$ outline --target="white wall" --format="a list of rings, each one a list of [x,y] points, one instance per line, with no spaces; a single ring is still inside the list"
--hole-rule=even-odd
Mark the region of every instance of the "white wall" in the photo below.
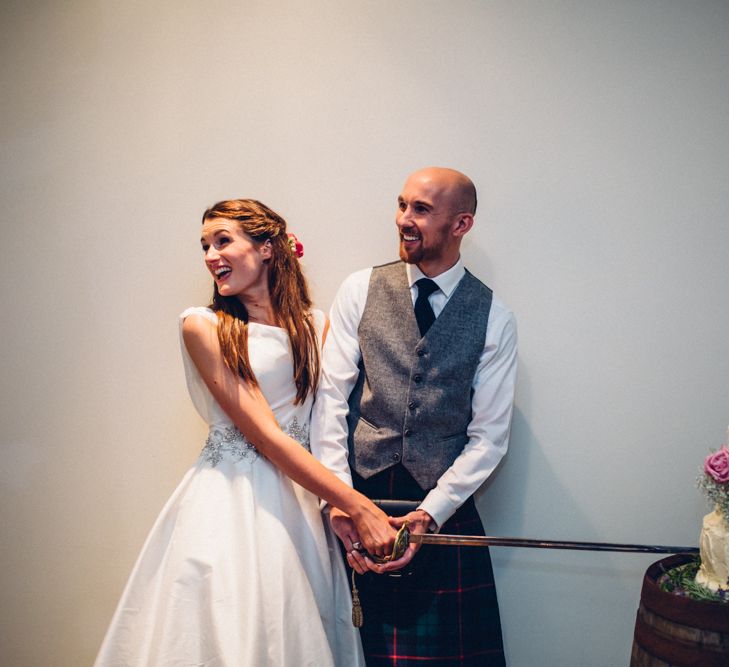
[[[176,315],[187,305],[205,303],[210,287],[197,246],[199,215],[221,197],[254,196],[280,211],[306,245],[305,262],[320,306],[328,307],[338,284],[350,270],[395,258],[394,201],[408,172],[435,163],[465,170],[480,188],[479,216],[464,250],[468,265],[514,309],[519,321],[521,366],[511,452],[479,499],[487,530],[499,535],[694,545],[705,503],[693,484],[704,453],[722,443],[729,418],[729,311],[727,304],[729,253],[729,6],[726,2],[632,1],[270,2],[28,2],[6,0],[0,8],[2,262],[2,402],[0,663],[17,666],[90,664],[137,552],[160,507],[200,448],[205,430],[187,401],[178,351]],[[626,665],[643,572],[655,556],[493,549],[509,665]]]

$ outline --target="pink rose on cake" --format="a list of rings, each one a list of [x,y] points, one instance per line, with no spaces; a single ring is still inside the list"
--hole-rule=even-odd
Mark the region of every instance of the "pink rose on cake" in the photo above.
[[[705,493],[710,503],[714,505],[716,510],[720,512],[729,527],[729,445],[723,445],[722,447],[706,456],[704,460],[704,465],[698,480],[698,485]]]
[[[729,482],[729,447],[723,446],[717,451],[707,456],[704,462],[704,472],[712,477],[717,482],[721,484]]]

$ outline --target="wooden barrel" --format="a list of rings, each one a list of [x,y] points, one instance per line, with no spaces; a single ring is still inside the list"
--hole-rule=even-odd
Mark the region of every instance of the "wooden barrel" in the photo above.
[[[665,558],[651,565],[646,572],[643,582],[640,605],[637,614],[630,667],[686,667],[691,666],[714,667],[729,667],[729,604],[696,600],[671,594],[661,590],[657,581],[665,571],[689,562],[693,556],[680,554]]]

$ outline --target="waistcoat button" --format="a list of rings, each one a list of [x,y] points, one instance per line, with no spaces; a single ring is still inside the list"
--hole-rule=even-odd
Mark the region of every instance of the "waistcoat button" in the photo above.
[[[417,351],[417,355],[420,357],[422,357],[426,355],[427,354],[427,350],[423,349],[418,349]]]
[[[422,377],[420,374],[416,374],[413,378],[413,381],[417,383],[419,383],[422,381]]]
[[[391,458],[392,458],[393,461],[398,462],[400,459],[400,454],[398,453],[393,453]]]
[[[405,429],[404,434],[406,437],[410,436],[412,433],[411,429],[407,428],[409,429]]]
[[[418,406],[418,402],[416,401],[412,401],[408,404],[408,407],[411,411],[415,410]]]

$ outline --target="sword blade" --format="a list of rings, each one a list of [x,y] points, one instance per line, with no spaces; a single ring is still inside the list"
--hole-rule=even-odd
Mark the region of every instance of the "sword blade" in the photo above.
[[[484,547],[489,546],[519,547],[549,549],[626,552],[661,553],[675,554],[679,553],[696,554],[700,552],[697,547],[609,543],[569,541],[541,540],[535,539],[486,536],[472,536],[433,534],[417,534],[409,533],[409,542],[414,543],[439,545]]]

